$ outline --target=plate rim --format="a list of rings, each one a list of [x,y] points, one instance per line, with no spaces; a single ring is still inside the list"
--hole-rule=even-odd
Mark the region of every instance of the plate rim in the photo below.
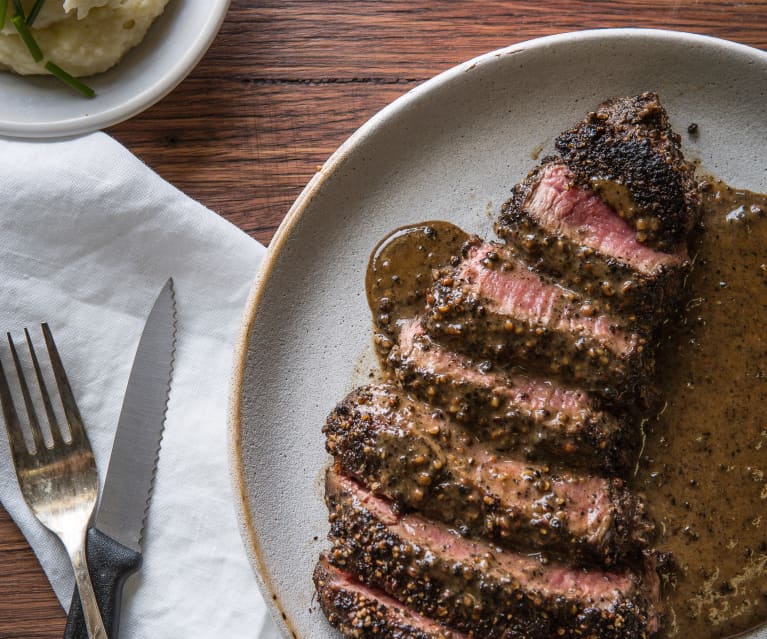
[[[15,138],[22,137],[38,139],[51,139],[81,135],[112,126],[131,118],[156,104],[178,86],[197,65],[210,47],[219,31],[228,12],[232,0],[209,0],[212,8],[191,47],[171,65],[168,71],[157,81],[144,88],[126,102],[105,110],[70,118],[29,122],[20,122],[12,120],[0,120],[0,135]]]
[[[235,341],[229,399],[227,426],[230,479],[235,499],[235,510],[245,551],[268,610],[282,632],[296,639],[304,639],[295,631],[289,614],[284,610],[269,584],[271,576],[264,560],[248,502],[241,446],[242,426],[242,393],[246,363],[250,345],[249,337],[257,317],[264,292],[282,249],[316,193],[340,166],[355,147],[387,123],[388,118],[420,97],[468,70],[495,58],[530,49],[590,40],[610,39],[655,38],[661,40],[703,45],[752,57],[767,66],[767,51],[726,39],[679,30],[644,28],[598,28],[564,32],[523,41],[484,53],[448,68],[406,92],[375,113],[349,136],[329,157],[311,178],[291,206],[275,232],[256,274],[243,310],[241,323]]]

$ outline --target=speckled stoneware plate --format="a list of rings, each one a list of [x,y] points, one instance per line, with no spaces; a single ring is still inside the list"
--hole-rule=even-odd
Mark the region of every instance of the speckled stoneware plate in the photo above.
[[[365,124],[324,165],[305,188],[277,232],[248,302],[238,351],[231,406],[231,449],[233,477],[245,545],[271,609],[286,636],[315,639],[339,636],[327,624],[313,597],[312,568],[326,542],[327,514],[322,498],[322,473],[328,459],[323,447],[322,424],[330,409],[371,369],[371,322],[364,291],[364,276],[369,253],[381,237],[397,226],[429,219],[446,219],[482,236],[491,236],[492,219],[512,187],[535,163],[533,156],[551,149],[554,136],[604,99],[651,89],[659,92],[689,157],[701,159],[705,167],[736,186],[767,191],[767,53],[724,41],[682,33],[646,30],[600,30],[565,34],[527,42],[487,54],[453,68],[404,95]],[[694,140],[685,131],[695,121],[700,129]]]

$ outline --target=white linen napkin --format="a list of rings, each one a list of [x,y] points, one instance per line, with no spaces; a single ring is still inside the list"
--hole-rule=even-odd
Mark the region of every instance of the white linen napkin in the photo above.
[[[9,330],[20,343],[25,325],[42,345],[38,324],[47,320],[55,337],[91,441],[102,483],[106,474],[112,441],[135,349],[148,312],[167,277],[174,277],[177,303],[177,348],[168,412],[151,503],[144,533],[142,570],[125,584],[120,639],[167,639],[277,637],[247,561],[237,527],[228,471],[226,412],[234,342],[248,290],[265,249],[229,223],[170,186],[108,135],[97,133],[81,138],[50,142],[0,140],[0,331]],[[0,432],[0,500],[29,541],[64,608],[68,608],[75,581],[61,543],[31,515],[18,488],[5,435]],[[0,358],[12,370],[7,346],[0,345]]]

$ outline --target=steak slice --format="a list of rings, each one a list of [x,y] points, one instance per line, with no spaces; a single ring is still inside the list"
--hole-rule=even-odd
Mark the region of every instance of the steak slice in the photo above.
[[[625,322],[614,316],[598,313],[592,304],[570,291],[533,273],[522,263],[508,256],[504,247],[476,239],[464,245],[464,260],[438,278],[427,300],[424,324],[429,334],[451,347],[475,357],[492,358],[504,364],[542,376],[553,375],[614,398],[627,390],[641,389],[652,372],[652,360],[646,347],[648,339],[639,333],[626,330]]]
[[[594,398],[582,390],[566,388],[557,382],[510,374],[487,360],[475,361],[460,354],[447,350],[427,336],[420,320],[414,319],[401,325],[398,341],[390,351],[386,364],[392,370],[397,381],[410,394],[443,410],[453,419],[458,421],[480,440],[486,441],[499,451],[517,451],[529,459],[552,459],[572,467],[594,470],[604,474],[623,476],[636,465],[639,451],[640,435],[636,419],[623,415],[621,419],[602,409]]]
[[[581,292],[589,299],[595,301],[604,312],[616,312],[635,317],[634,321],[641,326],[653,327],[665,318],[672,309],[691,265],[686,246],[680,244],[670,252],[661,252],[637,241],[634,229],[590,187],[574,184],[575,177],[561,160],[549,159],[530,173],[526,180],[514,187],[511,198],[505,203],[495,227],[496,232],[525,261],[536,269]]]
[[[644,512],[644,502],[628,493],[620,479],[608,479],[565,472],[553,472],[546,466],[537,466],[502,457],[485,445],[473,443],[458,424],[424,411],[421,405],[408,401],[391,384],[362,387],[353,392],[332,411],[325,424],[326,448],[335,459],[337,470],[360,481],[375,493],[392,500],[403,510],[412,509],[456,527],[467,535],[485,536],[509,548],[539,551],[581,562],[600,562],[608,567],[626,556],[635,554],[648,544],[653,527]]]
[[[371,588],[357,581],[353,575],[332,565],[325,556],[321,555],[314,571],[313,578],[320,605],[329,622],[346,636],[355,639],[368,639],[372,637],[383,639],[469,639],[465,635],[448,629],[437,622],[416,613],[386,594]]]
[[[685,161],[680,148],[680,137],[672,131],[667,115],[656,94],[648,92],[638,95],[612,99],[601,104],[573,129],[564,132],[555,139],[556,148],[580,184],[591,186],[635,229],[637,241],[664,251],[673,251],[687,240],[687,235],[698,219],[700,210],[698,186],[694,176],[694,165]]]
[[[429,616],[473,637],[496,639],[507,637],[524,637],[528,639],[571,638],[590,636],[605,638],[648,637],[659,628],[659,579],[650,560],[641,575],[630,571],[608,572],[598,569],[580,569],[554,562],[542,563],[539,558],[503,550],[489,544],[466,539],[444,525],[430,521],[417,514],[398,514],[387,501],[375,496],[356,482],[330,470],[326,477],[326,497],[331,523],[329,538],[333,545],[328,557],[331,563],[354,574],[369,587],[382,590],[424,615]]]

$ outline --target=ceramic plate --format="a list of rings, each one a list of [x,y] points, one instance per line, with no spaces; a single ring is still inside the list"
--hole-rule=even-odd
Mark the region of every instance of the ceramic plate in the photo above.
[[[327,414],[374,366],[371,350],[371,321],[365,298],[364,277],[368,256],[379,239],[395,227],[428,219],[445,219],[479,235],[492,236],[492,220],[512,188],[552,146],[553,138],[606,98],[653,90],[659,93],[676,130],[682,134],[685,152],[726,181],[756,190],[767,190],[767,164],[762,160],[767,140],[767,53],[724,41],[682,33],[644,30],[604,30],[572,33],[531,41],[490,53],[453,68],[404,95],[365,124],[325,164],[305,188],[277,232],[252,293],[244,319],[231,404],[231,441],[232,469],[245,544],[267,600],[284,633],[303,639],[338,637],[325,620],[314,599],[311,573],[320,551],[326,546],[327,512],[322,499],[322,474],[327,461],[321,428]],[[700,133],[692,140],[685,129],[696,122]]]
[[[7,72],[0,72],[0,135],[18,137],[49,138],[81,134],[108,127],[134,116],[157,102],[179,84],[198,63],[216,36],[226,14],[230,0],[171,0],[163,13],[152,25],[143,42],[127,53],[120,63],[108,71],[84,79],[96,92],[96,97],[87,100],[50,76],[23,77]]]

